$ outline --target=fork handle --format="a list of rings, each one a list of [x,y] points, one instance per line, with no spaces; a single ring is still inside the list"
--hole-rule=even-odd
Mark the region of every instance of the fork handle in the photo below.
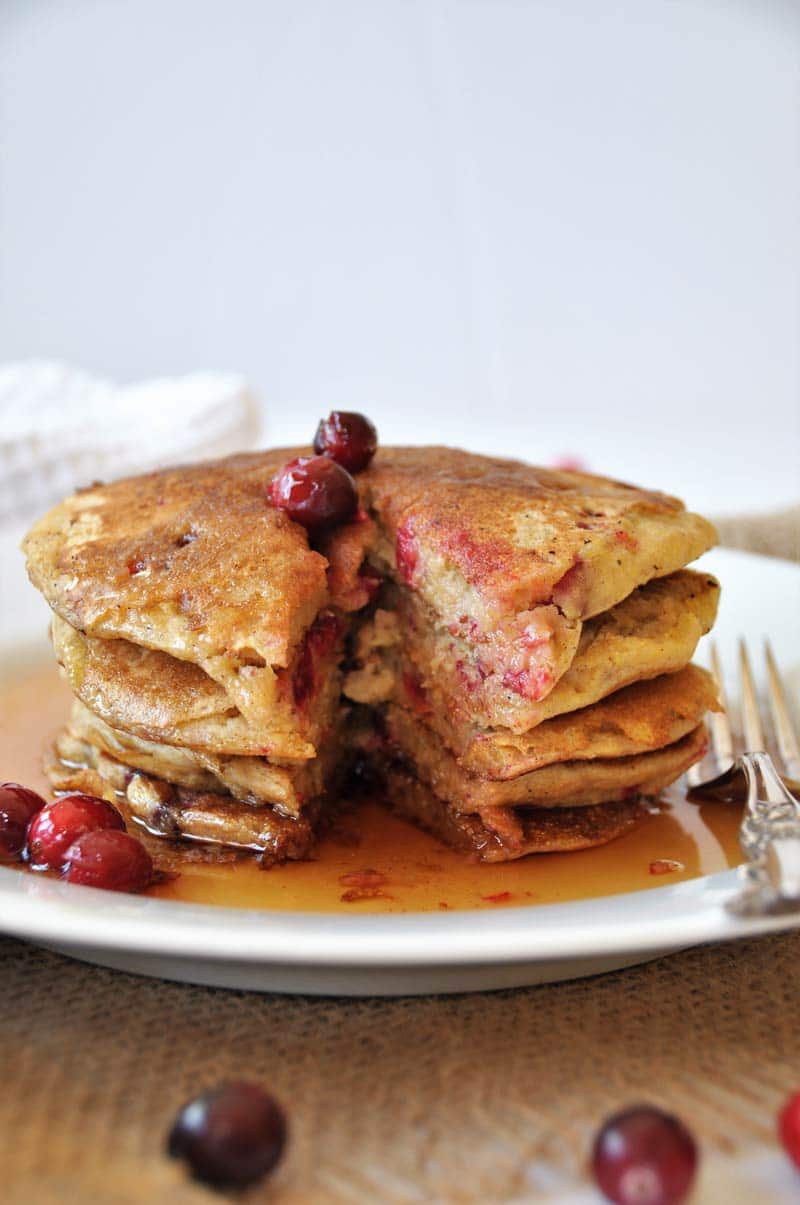
[[[769,842],[765,851],[765,869],[770,882],[775,890],[784,899],[800,900],[800,837],[778,837]]]
[[[800,900],[800,804],[788,790],[777,771],[769,754],[763,751],[743,753],[741,761],[748,787],[745,815],[740,832],[740,843],[753,871],[763,873],[776,893],[784,900]]]

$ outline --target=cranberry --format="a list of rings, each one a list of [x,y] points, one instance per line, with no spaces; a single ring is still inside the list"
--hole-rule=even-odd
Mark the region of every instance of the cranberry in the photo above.
[[[383,576],[375,569],[369,565],[364,565],[359,571],[357,577],[358,583],[365,592],[369,603],[373,602],[379,594],[384,582]]]
[[[695,1176],[698,1156],[695,1143],[690,1133],[678,1119],[651,1106],[642,1105],[621,1112],[606,1120],[596,1139],[591,1160],[596,1183],[609,1200],[618,1205],[680,1205],[686,1198]]]
[[[786,1102],[779,1116],[779,1132],[782,1143],[788,1154],[797,1167],[800,1168],[800,1092],[795,1092]]]
[[[378,438],[376,429],[370,420],[360,413],[336,410],[331,412],[328,418],[319,422],[313,445],[315,453],[327,455],[351,473],[356,473],[366,468],[374,455],[377,448]]]
[[[111,890],[127,892],[143,891],[153,879],[153,864],[150,856],[140,841],[126,832],[110,828],[87,831],[70,845],[65,856],[64,876],[69,882]]]
[[[111,804],[102,799],[82,794],[72,794],[64,796],[42,809],[29,825],[27,846],[28,860],[34,869],[62,869],[69,847],[86,832],[101,829],[125,830],[123,817]]]
[[[317,685],[317,668],[321,659],[332,651],[342,631],[342,624],[332,611],[323,611],[318,616],[306,634],[293,676],[293,692],[295,703],[301,705],[315,692]]]
[[[396,559],[398,570],[404,581],[413,588],[419,585],[420,574],[419,559],[419,547],[411,520],[407,519],[396,531]]]
[[[45,806],[45,800],[33,791],[18,784],[9,782],[0,784],[0,862],[20,860],[25,845],[27,828],[33,816]]]
[[[243,1188],[254,1183],[275,1167],[281,1157],[286,1142],[286,1121],[282,1110],[275,1100],[258,1086],[247,1082],[232,1082],[219,1085],[186,1104],[176,1119],[168,1139],[168,1154],[186,1160],[197,1178],[217,1188]]]
[[[327,456],[298,457],[283,467],[273,479],[270,486],[270,498],[273,505],[286,511],[290,518],[312,531],[344,523],[352,519],[357,509],[358,499],[354,481],[347,471]]]

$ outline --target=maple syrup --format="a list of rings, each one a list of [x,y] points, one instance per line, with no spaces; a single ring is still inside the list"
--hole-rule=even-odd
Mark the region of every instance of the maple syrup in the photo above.
[[[252,855],[216,854],[214,848],[149,841],[150,850],[164,849],[159,861],[177,876],[150,889],[159,898],[254,909],[364,913],[436,911],[564,902],[663,886],[732,867],[741,860],[738,839],[741,807],[720,802],[690,803],[679,786],[665,792],[656,811],[632,832],[599,848],[562,854],[538,854],[511,863],[487,864],[473,861],[389,813],[375,801],[359,806],[320,843],[313,860],[284,864],[265,872]],[[51,792],[42,768],[43,753],[69,712],[71,694],[51,663],[6,678],[0,697],[0,780],[17,781],[49,797]]]

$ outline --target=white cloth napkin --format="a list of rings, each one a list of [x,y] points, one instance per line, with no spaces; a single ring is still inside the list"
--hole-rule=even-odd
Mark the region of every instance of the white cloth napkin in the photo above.
[[[96,480],[109,480],[166,464],[221,455],[255,446],[261,427],[259,408],[240,375],[199,373],[176,378],[160,378],[125,387],[58,362],[28,361],[0,366],[0,524],[12,519],[33,518],[71,492]]]

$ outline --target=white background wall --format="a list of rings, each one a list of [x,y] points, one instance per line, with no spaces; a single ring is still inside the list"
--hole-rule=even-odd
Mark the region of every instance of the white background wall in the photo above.
[[[270,441],[308,439],[318,415],[335,403],[373,414],[386,441],[442,441],[544,461],[577,453],[597,469],[670,489],[715,512],[787,502],[800,494],[800,161],[800,4],[785,0],[296,0],[270,4],[247,0],[5,0],[0,10],[0,357],[54,356],[123,380],[200,368],[242,370],[265,400]]]

